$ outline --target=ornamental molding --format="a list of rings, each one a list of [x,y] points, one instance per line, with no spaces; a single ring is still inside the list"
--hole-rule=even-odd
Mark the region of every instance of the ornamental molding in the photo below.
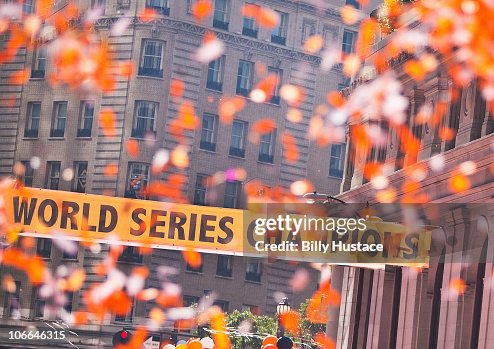
[[[239,46],[249,51],[258,51],[282,58],[301,61],[309,63],[313,65],[320,65],[322,59],[318,56],[307,54],[301,51],[275,45],[268,42],[264,42],[257,40],[249,39],[243,36],[235,34],[229,32],[217,31],[213,28],[209,28],[187,22],[176,20],[169,18],[160,18],[149,22],[143,21],[138,17],[135,16],[131,18],[131,25],[160,29],[160,27],[198,36],[203,36],[206,31],[215,31],[216,36],[226,44],[235,46]],[[120,17],[106,17],[98,19],[95,23],[95,27],[101,29],[111,27]],[[342,73],[342,64],[337,64],[330,70],[335,73]]]

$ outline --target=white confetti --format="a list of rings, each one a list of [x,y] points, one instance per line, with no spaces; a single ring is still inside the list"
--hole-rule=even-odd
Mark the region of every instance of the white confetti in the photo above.
[[[224,50],[224,43],[217,39],[213,39],[201,45],[194,55],[194,59],[201,63],[206,64],[218,58],[223,54]]]

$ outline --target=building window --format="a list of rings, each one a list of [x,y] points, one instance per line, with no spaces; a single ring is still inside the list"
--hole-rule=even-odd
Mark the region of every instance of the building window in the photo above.
[[[36,253],[39,257],[46,259],[50,259],[51,257],[52,243],[51,239],[45,238],[38,238],[37,240]]]
[[[228,0],[214,0],[214,4],[213,27],[216,28],[224,30],[228,30],[229,23],[227,22]]]
[[[61,163],[61,162],[56,161],[58,162],[48,162],[47,166],[48,168],[46,186],[47,189],[58,190],[59,186]]]
[[[46,303],[45,299],[41,297],[40,292],[40,287],[39,287],[34,290],[34,303],[33,310],[34,314],[33,314],[35,319],[38,318],[44,318],[45,308]]]
[[[203,273],[204,257],[204,256],[201,252],[201,264],[196,268],[195,268],[187,263],[186,264],[186,271],[197,273]]]
[[[77,250],[73,252],[75,253],[71,253],[64,251],[62,255],[62,259],[67,260],[77,260],[78,258],[78,250]]]
[[[206,200],[207,184],[208,176],[204,174],[197,174],[195,187],[194,198],[194,204],[197,205],[206,205]]]
[[[281,87],[282,81],[282,70],[280,69],[275,68],[271,67],[268,67],[268,73],[271,74],[275,74],[277,78],[277,82],[274,90],[270,100],[269,102],[272,104],[279,105],[280,103],[280,97],[279,92]]]
[[[92,128],[94,115],[94,101],[82,101],[80,108],[80,118],[79,127],[77,131],[77,137],[90,137],[92,132]]]
[[[135,302],[136,301],[132,300],[132,304],[127,314],[123,315],[116,315],[115,318],[115,322],[132,322],[133,320],[134,313],[135,309]]]
[[[276,43],[281,45],[285,45],[286,43],[286,34],[287,26],[288,14],[283,12],[277,11],[276,11],[279,17],[279,25],[272,31],[271,38],[271,42]]]
[[[145,138],[146,135],[151,134],[155,135],[156,123],[156,116],[158,107],[158,103],[151,102],[147,101],[137,101],[136,106],[134,126],[131,133],[131,136],[137,138]]]
[[[253,63],[248,61],[240,60],[239,62],[237,78],[236,93],[237,95],[241,95],[246,97],[249,96],[252,86]]]
[[[217,127],[218,125],[218,116],[210,114],[204,114],[203,116],[202,125],[200,145],[200,149],[211,151],[215,152],[216,148]]]
[[[345,158],[345,143],[339,144],[332,144],[330,150],[329,176],[339,178],[343,177],[344,164]]]
[[[224,313],[228,312],[229,306],[229,302],[227,301],[221,300],[217,300],[212,304],[219,307]]]
[[[33,14],[35,11],[35,0],[24,0],[23,3],[23,13],[26,14]]]
[[[262,264],[260,259],[257,259],[251,258],[247,260],[246,268],[245,281],[261,282],[262,270]]]
[[[126,246],[121,254],[118,259],[119,262],[138,263],[142,263],[143,259],[143,255],[139,252],[139,247],[135,246]]]
[[[24,134],[24,137],[29,138],[38,138],[38,133],[40,120],[41,102],[29,102],[27,108],[27,113],[28,111],[26,122],[26,126]]]
[[[192,14],[192,9],[195,2],[195,0],[187,0],[187,14]]]
[[[140,163],[129,163],[127,181],[128,185],[125,193],[125,197],[132,198],[147,199],[148,195],[144,190],[147,185],[149,181],[150,175],[150,167],[148,164]]]
[[[273,163],[274,161],[274,152],[275,140],[276,136],[275,131],[271,131],[273,132],[263,134],[261,135],[259,151],[258,161],[268,163]]]
[[[67,102],[54,102],[53,113],[53,118],[52,127],[50,131],[50,137],[64,137],[65,126],[67,119]]]
[[[358,9],[360,8],[359,0],[346,0],[346,5],[350,5]]]
[[[24,186],[32,187],[33,183],[34,175],[34,170],[31,166],[30,161],[22,161],[21,163],[23,164],[24,168],[24,173],[22,178],[22,182]]]
[[[241,190],[241,182],[237,181],[234,181],[230,182],[226,182],[225,186],[224,199],[224,207],[229,208],[237,208],[238,206],[239,197]]]
[[[33,52],[33,61],[31,71],[31,78],[44,78],[45,76],[46,64],[46,48],[44,47],[37,47]]]
[[[74,177],[73,190],[74,192],[85,193],[86,191],[87,175],[88,166],[88,162],[75,162],[74,165],[74,172],[75,176]]]
[[[91,0],[91,8],[95,9],[98,8],[102,9],[103,13],[101,14],[104,14],[104,12],[106,5],[106,1],[104,0]]]
[[[248,123],[244,121],[238,120],[234,120],[232,125],[231,146],[230,144],[229,155],[244,158],[245,156],[245,141],[248,127]]]
[[[206,88],[218,91],[222,91],[222,87],[223,77],[224,66],[225,56],[221,56],[216,60],[210,62],[208,66],[208,72]]]
[[[255,18],[251,17],[243,17],[243,21],[242,34],[250,37],[257,38],[258,32],[258,30],[256,24]],[[257,5],[246,3],[245,6],[249,6],[252,7],[257,6]]]
[[[155,10],[161,14],[167,16],[169,16],[170,12],[169,3],[168,5],[168,0],[147,0],[146,2],[146,6],[147,8],[151,8]]]
[[[216,275],[226,277],[231,277],[232,275],[233,261],[233,257],[228,255],[219,255],[218,254]]]
[[[354,52],[355,40],[357,33],[348,30],[344,30],[343,36],[342,47],[342,52],[348,54],[350,54]]]
[[[66,298],[64,306],[64,310],[70,313],[72,312],[72,308],[74,297],[74,292],[65,292],[64,294]]]
[[[199,297],[195,296],[184,295],[183,298],[183,306],[185,307],[189,307],[198,304],[200,299]]]
[[[163,78],[163,66],[164,46],[164,42],[159,41],[155,40],[147,40],[143,40],[140,66],[138,72],[139,75],[144,76],[156,77]]]
[[[308,38],[316,33],[316,23],[312,21],[308,21],[304,20],[303,23],[302,34],[301,41],[302,46]]]

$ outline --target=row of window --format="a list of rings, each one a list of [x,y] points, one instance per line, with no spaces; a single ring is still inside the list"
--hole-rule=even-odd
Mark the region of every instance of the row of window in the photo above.
[[[200,149],[215,152],[216,148],[218,132],[219,117],[216,115],[205,113],[202,119],[202,123],[200,145]],[[229,155],[242,158],[245,158],[246,139],[248,132],[248,122],[237,119],[232,122],[232,129],[229,152]],[[276,129],[271,132],[267,133],[261,135],[259,147],[258,161],[266,163],[273,163],[274,159],[274,153],[276,141]]]
[[[50,137],[57,138],[62,138],[65,136],[65,132],[67,121],[67,113],[68,101],[57,101],[53,102],[52,117],[50,132]],[[77,137],[90,137],[92,130],[94,114],[94,101],[80,101],[79,118],[77,132]],[[41,102],[37,101],[29,102],[27,108],[27,115],[24,133],[24,137],[29,138],[37,138],[38,136],[41,118]]]
[[[247,261],[245,272],[245,280],[255,282],[261,282],[262,270],[262,261],[259,259],[250,258]],[[217,260],[216,275],[223,277],[233,277],[233,256],[223,255],[218,255]],[[191,267],[187,264],[186,270],[192,272],[203,273],[203,264],[196,268]]]

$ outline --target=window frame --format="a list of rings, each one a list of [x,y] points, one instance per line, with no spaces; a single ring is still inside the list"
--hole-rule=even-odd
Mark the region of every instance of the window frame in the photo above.
[[[82,138],[91,137],[94,121],[95,101],[91,100],[84,100],[80,102],[79,120],[77,132],[77,138]],[[90,127],[86,127],[86,121],[89,120]],[[87,110],[92,110],[90,115],[87,114]]]
[[[60,183],[61,167],[61,162],[59,161],[48,161],[47,164],[46,179],[45,184],[45,188],[51,190],[59,190]],[[58,176],[54,176],[53,172],[57,172],[55,171],[54,170],[54,166],[58,166]],[[56,188],[53,187],[52,184],[55,179],[56,181]]]
[[[252,282],[260,283],[262,282],[262,278],[263,270],[261,259],[252,258],[248,258],[247,260],[245,274],[245,281]],[[255,271],[251,271],[249,267],[251,265],[255,263],[257,267]]]
[[[38,238],[36,242],[36,255],[42,258],[43,259],[51,259],[52,252],[53,248],[53,244],[50,238]]]
[[[46,47],[42,46],[40,46],[33,50],[33,59],[31,67],[31,79],[43,79],[45,78],[47,58],[46,53]],[[40,69],[40,66],[42,66],[42,69]],[[42,63],[39,62],[44,62]]]
[[[230,278],[233,276],[233,256],[229,255],[225,255],[219,254],[217,257],[216,276]]]
[[[246,140],[247,135],[248,131],[248,122],[238,119],[234,119],[232,123],[232,128],[230,142],[229,155],[242,158],[245,158]],[[240,134],[235,134],[235,124],[241,125]],[[238,147],[234,146],[234,139],[238,141],[239,145]]]
[[[259,29],[255,18],[253,17],[243,16],[242,21],[242,35],[248,36],[250,37],[257,38]],[[246,6],[255,6],[259,7],[260,6],[253,3],[245,3]]]
[[[213,114],[209,113],[203,113],[201,129],[201,133],[199,149],[207,151],[216,152],[217,135],[218,133],[219,119],[218,115]],[[209,117],[212,122],[212,127],[205,128],[206,120]]]
[[[223,196],[223,207],[228,208],[239,208],[239,202],[241,190],[241,185],[243,184],[239,181],[235,180],[233,181],[226,181]],[[227,206],[227,198],[232,201],[232,205],[228,204]],[[233,193],[228,192],[231,187],[233,191]]]
[[[236,94],[241,96],[248,97],[252,89],[253,79],[254,63],[246,60],[241,59],[239,62],[237,71]],[[248,71],[244,72],[242,67],[248,67]]]
[[[52,123],[50,131],[50,138],[64,138],[65,134],[66,124],[67,126],[68,112],[68,101],[53,101]],[[61,112],[64,111],[64,113]],[[59,126],[62,125],[62,127]]]
[[[127,176],[125,194],[124,196],[128,198],[133,198],[148,199],[148,195],[141,195],[143,189],[147,186],[151,179],[151,168],[150,164],[142,162],[128,162],[127,171]],[[139,171],[133,171],[134,169],[140,167]],[[132,187],[132,182],[134,182],[139,179]],[[139,176],[136,179],[131,179],[135,176]]]
[[[161,15],[168,16],[170,15],[170,5],[169,0],[146,0],[146,5],[145,3],[146,8],[150,8],[155,10],[161,14]],[[159,4],[153,4],[153,2],[157,2]],[[159,3],[163,2],[162,3],[162,4]]]
[[[196,181],[194,189],[194,195],[193,204],[196,205],[206,206],[207,204],[206,197],[207,199],[207,187],[206,183],[209,177],[209,175],[204,174],[200,173],[196,173]],[[202,201],[199,199],[203,197]]]
[[[24,138],[38,138],[39,129],[41,118],[41,102],[34,101],[32,102],[28,102],[27,107],[27,112],[26,123],[24,133]],[[38,105],[37,112],[37,116],[33,118],[35,109],[33,108]],[[34,129],[33,126],[35,123],[36,127]],[[34,119],[36,121],[34,124]]]
[[[212,61],[208,64],[207,75],[206,88],[212,90],[219,91],[221,92],[223,88],[224,72],[225,63],[226,57],[223,55],[217,59]]]
[[[136,100],[135,103],[135,109],[134,114],[133,127],[131,133],[131,137],[141,139],[145,138],[147,134],[152,134],[156,137],[156,130],[157,116],[159,107],[159,103],[151,101],[143,100]],[[141,110],[145,110],[147,112],[143,115],[139,114]],[[145,127],[138,127],[143,121]],[[152,116],[150,116],[149,113],[152,109]]]
[[[328,174],[329,177],[341,179],[343,178],[345,161],[346,153],[346,143],[335,143],[331,144],[329,153],[330,153],[329,159]],[[340,147],[339,156],[333,154],[333,149],[336,149],[335,146]],[[333,167],[332,164],[334,164],[333,159],[338,162],[338,167]]]
[[[272,67],[268,67],[268,74],[273,74],[273,73],[277,75],[277,83],[273,92],[273,94],[268,102],[275,105],[280,105],[280,91],[282,84],[283,74],[283,70],[279,68]]]
[[[262,134],[259,141],[259,148],[258,161],[264,163],[269,163],[273,164],[274,162],[274,157],[276,138],[276,129],[272,131],[271,132]],[[262,151],[265,144],[267,144],[268,152],[266,153]],[[266,140],[265,137],[269,137],[269,140]]]
[[[163,73],[165,48],[166,42],[159,40],[146,38],[141,40],[141,51],[139,67],[138,72],[138,76],[152,77],[157,78],[163,78]],[[160,55],[146,53],[147,48],[150,43],[161,45],[161,51]],[[149,58],[152,63],[155,59],[159,58],[159,68],[146,66],[146,58]],[[155,47],[156,50],[159,47]]]
[[[230,5],[229,0],[214,0],[213,13],[213,27],[219,29],[228,31],[229,23],[228,16],[229,18],[229,11]],[[220,9],[217,8],[217,2],[222,1],[224,5],[224,8]],[[217,13],[222,13],[222,16],[217,16]]]
[[[345,29],[343,30],[342,43],[341,50],[343,54],[353,54],[355,51],[355,45],[357,36],[357,32],[351,30]],[[352,43],[345,42],[345,34],[350,34],[352,39]],[[347,51],[348,46],[350,51]]]
[[[31,167],[30,160],[25,160],[20,162],[24,165],[24,172],[21,179],[24,186],[31,187],[33,186],[35,169]],[[30,177],[30,180],[25,180]]]
[[[86,161],[75,161],[74,164],[74,176],[72,186],[72,191],[75,192],[82,193],[86,193],[86,189],[88,173],[88,162]],[[79,191],[79,179],[83,179],[86,181],[85,182],[83,187],[84,191]],[[84,176],[80,176],[79,169],[81,165],[85,165],[85,174]]]
[[[286,45],[287,32],[288,24],[288,13],[277,10],[273,10],[278,13],[279,19],[280,17],[279,25],[271,31],[271,42],[282,45]]]

